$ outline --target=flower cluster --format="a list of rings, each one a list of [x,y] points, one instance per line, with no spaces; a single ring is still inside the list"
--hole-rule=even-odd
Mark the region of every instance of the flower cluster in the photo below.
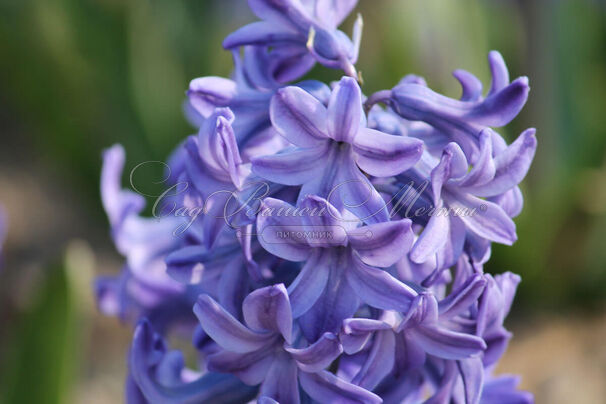
[[[361,38],[362,19],[357,19],[352,39],[336,28],[355,7],[357,0],[249,0],[250,9],[261,19],[227,36],[223,46],[234,54],[233,78],[205,77],[192,80],[188,92],[187,115],[199,130],[180,144],[167,162],[168,190],[154,204],[155,219],[140,216],[146,202],[142,196],[120,188],[125,156],[120,145],[105,151],[101,185],[102,197],[117,249],[127,259],[120,277],[99,279],[95,287],[102,311],[137,324],[129,357],[128,402],[137,403],[418,403],[531,403],[531,394],[516,390],[516,377],[492,375],[512,335],[503,326],[521,278],[511,273],[494,276],[482,272],[493,242],[510,245],[517,239],[513,218],[522,210],[523,199],[518,185],[527,173],[536,149],[535,129],[528,129],[509,145],[493,128],[505,126],[519,113],[529,94],[528,80],[524,76],[511,82],[503,59],[497,51],[488,54],[493,83],[485,96],[479,79],[465,71],[454,71],[462,87],[461,99],[450,99],[431,90],[420,76],[405,76],[396,87],[364,97],[355,66]],[[199,364],[195,370],[185,366],[184,354],[168,348],[169,335],[191,335]],[[346,74],[330,86],[313,80],[299,81],[316,62]]]

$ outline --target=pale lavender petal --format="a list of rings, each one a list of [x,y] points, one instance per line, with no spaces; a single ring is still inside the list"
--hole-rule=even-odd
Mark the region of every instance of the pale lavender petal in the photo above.
[[[300,208],[305,209],[301,214],[303,223],[311,228],[315,227],[320,228],[324,227],[329,228],[339,226],[343,226],[343,218],[340,212],[325,199],[316,195],[306,195],[299,203]]]
[[[321,102],[301,88],[292,86],[278,90],[271,101],[270,108],[270,116],[274,127],[280,134],[292,143],[300,147],[318,147],[327,137],[327,110]]]
[[[238,254],[229,262],[225,266],[220,268],[221,272],[217,293],[219,303],[230,313],[237,318],[241,318],[242,308],[243,302],[248,293],[251,286],[251,281],[242,255]]]
[[[266,349],[262,349],[248,353],[243,354],[222,350],[212,354],[207,357],[207,364],[208,370],[212,372],[227,373],[233,374],[248,385],[253,386],[262,383],[265,379],[269,369],[273,362],[274,358],[272,354],[273,347]]]
[[[123,191],[120,184],[125,161],[125,155],[124,148],[120,145],[115,145],[103,152],[103,166],[101,176],[101,196],[103,205],[109,219],[112,228],[120,227],[128,215],[138,213],[143,209],[145,202],[143,196],[130,191]]]
[[[480,358],[470,358],[468,359],[456,361],[463,385],[465,403],[479,403],[480,397],[482,390],[484,375],[484,367]]]
[[[414,244],[409,256],[412,261],[419,264],[427,261],[435,255],[447,242],[450,226],[450,218],[444,214],[436,214],[431,216],[427,224]]]
[[[324,333],[321,338],[311,345],[305,348],[297,349],[289,347],[284,348],[288,352],[289,352],[301,370],[307,372],[313,373],[321,371],[331,364],[343,351],[343,349],[337,337],[331,333]]]
[[[281,333],[286,342],[291,343],[292,333],[292,318],[290,302],[286,288],[283,284],[279,284],[258,289],[249,294],[244,301],[243,306],[243,313],[246,324],[253,330],[258,331],[269,331]]]
[[[390,330],[384,330],[376,333],[372,343],[372,347],[363,366],[353,379],[352,383],[369,390],[373,390],[393,369],[395,358],[395,338],[394,333]]]
[[[278,48],[272,50],[272,57],[274,57],[273,75],[276,81],[280,83],[286,83],[294,81],[305,75],[307,73],[314,67],[316,60],[309,53],[305,47],[298,48],[286,45],[283,49]],[[298,83],[297,86],[301,87],[301,83]],[[315,98],[322,99],[317,97]]]
[[[453,359],[455,360],[464,359],[482,352],[487,347],[483,339],[473,335],[454,332],[438,326],[419,326],[407,331],[419,344],[427,353],[445,359]]]
[[[413,300],[417,295],[415,291],[383,270],[372,267],[365,264],[357,258],[353,256],[351,268],[346,273],[347,281],[359,298],[366,303],[373,307],[385,310],[394,310],[406,313],[410,308]]]
[[[356,80],[350,77],[343,77],[333,90],[329,101],[327,113],[328,121],[327,127],[329,136],[335,141],[352,143],[359,130],[363,113],[362,109],[361,92]]]
[[[312,343],[319,338],[326,332],[338,333],[344,319],[352,317],[358,308],[360,304],[359,298],[346,280],[344,273],[350,265],[348,257],[344,254],[340,254],[331,269],[327,283],[321,295],[310,309],[298,319],[305,338]],[[327,310],[328,306],[332,309]]]
[[[402,258],[410,249],[414,237],[411,228],[412,222],[408,219],[379,223],[361,227],[349,232],[348,235],[349,244],[354,250],[359,258],[368,265],[386,268],[394,264]]]
[[[510,81],[508,69],[502,56],[498,51],[490,51],[488,55],[489,66],[490,68],[492,79],[491,87],[489,91],[489,95],[494,93],[500,91],[508,85]]]
[[[492,138],[491,129],[485,128],[480,132],[479,139],[479,155],[470,171],[459,181],[455,180],[452,183],[459,187],[470,187],[481,186],[494,179],[496,171],[496,166],[495,161],[493,158]]]
[[[391,329],[391,325],[382,321],[363,318],[354,318],[344,320],[340,337],[344,351],[349,355],[355,354],[362,349],[373,334],[377,331]]]
[[[246,386],[234,376],[215,373],[209,373],[193,381],[159,380],[158,367],[162,366],[162,362],[171,359],[166,357],[166,348],[161,338],[151,330],[148,322],[144,321],[138,325],[135,331],[129,359],[130,365],[130,373],[147,402],[173,404],[209,402],[218,402],[226,404],[236,404],[249,401],[255,396],[257,390]]]
[[[482,293],[486,285],[486,281],[482,275],[478,274],[474,276],[470,277],[468,281],[455,290],[454,290],[444,299],[438,302],[440,318],[446,319],[463,313],[466,310],[475,302]]]
[[[191,81],[187,93],[190,105],[201,115],[206,118],[210,116],[216,107],[224,107],[229,105],[237,93],[237,88],[236,83],[232,80],[214,76],[197,78]]]
[[[446,361],[444,364],[444,369],[441,378],[434,394],[427,400],[422,403],[425,404],[444,404],[452,402],[452,393],[453,387],[457,378],[457,370],[455,362],[451,361]]]
[[[271,341],[273,334],[268,332],[263,333],[255,332],[250,330],[243,325],[224,309],[213,299],[207,295],[201,295],[194,307],[194,311],[204,331],[218,344],[226,350],[238,353],[245,353],[260,349],[265,346]]]
[[[527,77],[520,77],[504,88],[497,92],[490,95],[480,104],[465,117],[476,122],[480,125],[499,127],[507,125],[510,122],[517,116],[525,104],[527,100],[530,89]]]
[[[505,272],[505,273],[497,275],[496,274],[494,278],[501,291],[503,298],[503,310],[506,317],[509,314],[518,286],[521,281],[521,277],[519,275],[509,272]]]
[[[468,164],[463,151],[458,144],[451,142],[444,149],[439,163],[433,169],[430,174],[434,204],[438,206],[440,205],[441,193],[443,187],[449,180],[462,177],[467,172]]]
[[[401,373],[421,367],[426,362],[426,353],[424,348],[415,337],[415,336],[405,332],[396,333],[396,340],[395,363],[396,369]]]
[[[382,398],[367,390],[349,383],[326,371],[322,372],[313,374],[302,372],[299,378],[301,386],[310,397],[316,401],[322,403],[348,403],[371,404],[379,404],[383,402]]]
[[[486,199],[497,204],[502,207],[505,212],[512,218],[517,217],[521,212],[523,208],[524,202],[523,196],[519,186],[516,186],[503,194],[492,197]]]
[[[467,230],[464,222],[458,217],[452,215],[449,217],[450,221],[450,226],[447,241],[436,254],[437,262],[437,268],[440,269],[448,268],[454,266],[457,262],[463,251],[467,233]]]
[[[409,137],[389,135],[372,129],[363,128],[358,131],[354,139],[353,144],[356,161],[360,168],[369,174],[378,177],[386,177],[399,174],[411,168],[420,158],[423,151],[423,143],[421,140]]]
[[[345,208],[353,213],[361,220],[368,224],[384,222],[389,221],[389,215],[385,201],[374,187],[367,177],[362,174],[352,159],[347,156],[342,156],[340,163],[335,192],[339,192],[342,202]],[[332,202],[332,199],[328,198]]]
[[[301,218],[293,214],[295,207],[277,199],[267,198],[263,200],[261,211],[257,217],[257,229],[259,242],[268,252],[285,259],[292,261],[305,261],[309,256],[312,249],[306,241],[304,237],[296,237],[297,232],[301,232],[303,228],[301,222]]]
[[[298,202],[301,209],[301,217],[304,229],[309,235],[308,242],[311,246],[316,247],[328,248],[332,247],[343,246],[347,245],[348,235],[345,228],[348,223],[344,222],[342,217],[339,211],[325,199],[314,195],[308,195]]]
[[[289,296],[292,308],[292,315],[295,319],[299,317],[311,308],[322,294],[326,285],[332,267],[335,263],[336,258],[333,252],[328,249],[316,249],[311,255],[301,270],[299,274],[288,288]]]
[[[266,396],[262,396],[257,400],[257,404],[281,404],[275,400],[271,398]]]
[[[448,205],[452,208],[457,209],[461,212],[465,211],[469,213],[460,215],[460,219],[464,222],[471,231],[482,237],[495,242],[508,245],[512,245],[517,239],[515,224],[500,206],[488,201],[480,199],[471,195],[459,193],[450,195],[450,192],[447,199]]]
[[[480,99],[482,95],[482,83],[477,77],[470,73],[464,70],[455,70],[452,75],[458,80],[461,85],[462,89],[461,101],[476,101]]]
[[[503,152],[497,155],[494,160],[496,168],[496,172],[493,180],[483,185],[468,188],[467,191],[477,196],[484,197],[493,196],[504,193],[519,184],[527,174],[535,154],[537,143],[535,135],[535,129],[527,129]]]
[[[266,46],[276,44],[303,44],[305,37],[301,33],[291,28],[285,26],[281,26],[264,21],[258,21],[245,26],[228,35],[223,42],[224,49],[231,49],[246,45],[262,45]]]
[[[295,361],[283,354],[276,356],[260,389],[260,395],[270,397],[281,403],[287,403],[298,404],[300,401],[300,396],[297,378],[299,372]]]
[[[308,148],[287,148],[276,154],[267,156],[255,157],[252,160],[252,172],[257,175],[263,178],[276,183],[293,186],[305,184],[322,175],[325,169],[325,163],[329,161],[328,157],[330,151],[328,143],[322,143],[318,147]]]

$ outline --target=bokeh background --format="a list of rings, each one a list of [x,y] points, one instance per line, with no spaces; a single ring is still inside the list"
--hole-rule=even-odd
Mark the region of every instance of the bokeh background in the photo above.
[[[0,0],[0,202],[8,213],[10,223],[0,275],[0,403],[120,403],[131,327],[100,315],[93,302],[91,282],[98,273],[118,273],[121,260],[112,247],[98,189],[101,150],[119,141],[126,147],[129,169],[145,160],[162,160],[179,141],[194,130],[184,120],[181,107],[189,80],[204,75],[230,75],[232,57],[220,47],[223,36],[252,19],[244,0]],[[502,52],[513,76],[528,75],[532,88],[526,109],[503,133],[510,141],[530,125],[538,129],[539,148],[533,167],[523,186],[526,203],[524,213],[517,220],[519,240],[513,247],[495,246],[488,269],[493,272],[514,271],[524,277],[509,325],[516,335],[499,371],[522,373],[523,387],[535,393],[538,403],[606,403],[606,196],[606,5],[591,0],[482,0],[361,0],[359,9],[366,22],[359,69],[364,73],[366,94],[392,86],[406,73],[422,74],[432,88],[456,97],[460,90],[450,71],[460,67],[475,73],[488,85],[487,53],[494,48]],[[339,78],[336,72],[318,68],[312,74],[328,81]]]

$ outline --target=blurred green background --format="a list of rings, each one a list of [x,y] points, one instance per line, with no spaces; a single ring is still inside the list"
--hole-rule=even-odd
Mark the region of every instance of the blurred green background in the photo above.
[[[145,160],[162,160],[178,142],[193,131],[182,116],[182,103],[189,80],[202,75],[230,75],[232,57],[220,47],[224,36],[253,18],[243,0],[0,0],[0,202],[9,214],[10,226],[0,278],[0,403],[108,403],[120,401],[130,328],[96,313],[90,285],[96,273],[117,273],[121,262],[110,243],[108,227],[99,199],[98,183],[101,150],[119,141],[128,151],[127,169]],[[525,387],[536,393],[538,403],[591,403],[606,402],[606,347],[606,127],[606,5],[591,0],[523,1],[360,0],[359,10],[366,21],[359,68],[364,73],[366,94],[392,86],[407,72],[423,75],[431,87],[455,98],[460,90],[450,71],[461,67],[478,75],[488,87],[487,51],[501,50],[513,76],[528,75],[532,87],[528,104],[520,116],[502,132],[511,141],[526,127],[538,128],[539,151],[523,189],[526,202],[523,214],[517,220],[519,240],[513,247],[495,246],[488,269],[493,272],[514,271],[523,277],[510,325],[517,334],[501,370],[523,373]],[[338,73],[317,67],[312,74],[325,80],[338,79]]]

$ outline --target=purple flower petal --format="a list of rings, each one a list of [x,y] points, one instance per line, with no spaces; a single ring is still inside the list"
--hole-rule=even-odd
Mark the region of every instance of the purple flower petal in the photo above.
[[[274,360],[273,351],[273,347],[269,346],[268,348],[242,354],[223,350],[219,351],[208,356],[207,361],[208,370],[212,372],[229,373],[236,376],[246,384],[250,386],[258,385],[264,381],[271,366]]]
[[[359,258],[368,265],[386,268],[394,264],[402,258],[410,249],[413,239],[413,234],[411,228],[411,222],[408,218],[400,220],[374,224],[358,228],[348,233],[349,244],[354,250]]]
[[[464,70],[455,70],[452,75],[460,82],[462,89],[461,101],[476,101],[480,99],[482,95],[482,83],[477,77],[470,73]]]
[[[492,79],[491,87],[489,91],[489,95],[500,91],[508,85],[510,81],[508,69],[502,56],[498,51],[490,51],[488,55],[489,66],[490,68]]]
[[[503,194],[492,197],[486,199],[493,202],[502,207],[503,210],[512,218],[517,217],[521,212],[523,208],[524,201],[522,193],[518,185]]]
[[[436,326],[420,326],[407,331],[423,349],[426,353],[445,359],[456,359],[454,360],[464,359],[482,352],[486,347],[485,342],[479,337],[472,335],[454,332],[444,328]]]
[[[463,360],[457,361],[457,365],[463,384],[464,398],[466,403],[479,403],[480,397],[482,390],[484,375],[484,367],[480,358],[471,358]]]
[[[224,309],[213,299],[207,295],[201,295],[194,307],[194,312],[198,319],[204,331],[218,344],[226,350],[238,353],[245,353],[260,349],[268,344],[272,339],[274,334],[265,332],[263,333],[251,331],[243,325]]]
[[[346,156],[342,156],[335,188],[332,189],[339,192],[341,200],[345,208],[353,213],[361,220],[369,224],[389,221],[389,215],[385,201],[383,199],[366,176],[362,174],[352,159]],[[328,200],[333,203],[331,198],[329,196]]]
[[[317,249],[311,255],[301,270],[299,274],[288,288],[289,296],[292,308],[292,315],[295,319],[299,317],[311,308],[322,294],[333,266],[336,264],[336,258],[334,254],[331,250],[323,249]]]
[[[252,170],[256,175],[273,182],[286,185],[301,185],[311,181],[315,178],[322,176],[325,169],[325,163],[328,159],[330,150],[328,143],[322,143],[319,147],[307,148],[288,148],[283,150],[279,153],[272,155],[252,158]]]
[[[420,140],[408,137],[390,135],[371,129],[363,128],[358,131],[353,142],[356,162],[360,168],[369,174],[378,177],[386,177],[399,174],[409,169],[420,159],[423,149],[423,144]]]
[[[348,355],[352,355],[360,351],[366,344],[370,338],[376,331],[385,330],[390,330],[392,326],[382,321],[363,318],[353,318],[344,320],[340,337],[344,350]]]
[[[270,397],[281,403],[289,403],[298,404],[300,401],[300,397],[297,378],[299,372],[297,368],[296,362],[285,355],[278,355],[274,360],[262,385],[261,384],[260,395]]]
[[[217,294],[219,303],[231,314],[237,318],[241,318],[243,302],[248,293],[251,286],[251,281],[247,269],[245,265],[243,256],[238,255],[229,262],[222,268]]]
[[[448,216],[441,214],[436,214],[431,216],[427,224],[413,246],[409,256],[412,261],[419,264],[425,262],[435,255],[447,242],[450,228],[450,219]]]
[[[103,167],[101,175],[101,196],[104,208],[108,216],[112,228],[121,226],[124,219],[131,213],[138,213],[143,209],[145,202],[144,197],[129,191],[123,191],[120,186],[125,160],[125,153],[122,145],[115,145],[103,152]]]
[[[468,281],[455,290],[454,290],[444,299],[440,301],[438,305],[440,318],[445,319],[461,314],[471,306],[478,298],[482,293],[487,282],[481,275],[477,274],[477,275],[470,277]]]
[[[351,268],[346,272],[347,281],[358,297],[363,301],[373,307],[385,310],[394,310],[406,313],[410,308],[413,300],[417,294],[411,288],[396,279],[384,270],[378,269],[367,265],[357,258],[353,256]]]
[[[223,42],[224,49],[232,49],[246,45],[266,46],[274,44],[301,44],[304,40],[300,33],[293,29],[284,26],[280,26],[264,21],[257,21],[249,24],[228,35]]]
[[[167,353],[162,339],[151,330],[149,323],[143,322],[136,327],[130,354],[130,373],[141,393],[145,396],[146,402],[160,402],[170,404],[202,402],[219,402],[227,404],[235,404],[249,401],[255,396],[256,390],[245,385],[232,375],[209,373],[193,381],[175,380],[177,375],[169,375],[171,380],[167,380],[165,375],[166,365],[174,366],[179,364],[166,364],[166,360],[172,360]]]
[[[302,372],[299,377],[301,386],[311,398],[320,403],[347,402],[365,404],[379,404],[383,402],[381,398],[367,390],[349,383],[326,371],[318,373],[308,373]]]
[[[396,333],[396,338],[395,365],[397,370],[401,373],[421,367],[426,362],[426,353],[424,348],[414,336],[404,332]]]
[[[362,110],[361,93],[359,86],[353,77],[343,77],[333,90],[328,106],[328,120],[327,129],[329,135],[334,141],[352,143],[358,132],[363,114]]]
[[[278,91],[272,99],[270,107],[270,115],[273,125],[278,132],[292,143],[300,147],[318,147],[326,138],[327,109],[317,99],[299,87],[286,87]]]
[[[220,77],[210,76],[195,79],[190,82],[187,94],[191,106],[201,115],[205,118],[209,117],[216,107],[223,107],[228,106],[231,101],[237,94],[237,88],[236,83],[232,80],[227,79]]]
[[[321,371],[331,364],[343,351],[343,349],[337,337],[331,333],[324,333],[321,338],[311,345],[305,348],[297,349],[289,347],[285,347],[285,351],[289,352],[301,370],[307,372],[313,373]]]
[[[471,213],[459,216],[469,229],[478,235],[492,241],[508,245],[512,245],[517,239],[515,224],[500,206],[488,201],[477,198],[471,195],[458,193],[455,195],[448,195],[446,201],[451,208],[458,209]]]
[[[478,196],[483,197],[494,196],[505,192],[511,189],[520,183],[526,175],[532,162],[536,150],[537,142],[535,136],[535,129],[527,129],[503,152],[497,155],[494,160],[496,168],[496,172],[493,180],[482,185],[469,187],[466,191]]]
[[[487,128],[480,131],[479,140],[479,155],[471,170],[459,181],[456,180],[452,182],[460,187],[479,186],[483,185],[490,181],[494,178],[496,170],[495,163],[493,157],[492,138],[491,129]]]
[[[369,390],[373,390],[393,369],[395,357],[395,338],[394,333],[390,330],[384,330],[376,333],[368,356],[363,366],[353,379],[352,383]]]
[[[261,211],[257,218],[257,229],[259,236],[258,238],[261,245],[270,253],[285,259],[292,261],[303,261],[307,259],[312,249],[303,237],[296,237],[297,232],[304,230],[299,216],[294,215],[295,208],[285,202],[271,198],[266,198],[263,202]]]
[[[281,333],[285,340],[291,344],[292,332],[292,319],[291,308],[287,291],[283,283],[278,285],[270,286],[255,290],[246,297],[243,304],[243,313],[246,324],[253,330],[258,331],[271,331]]]
[[[350,260],[344,252],[336,256],[336,259],[331,269],[327,283],[322,293],[311,308],[299,318],[299,323],[305,337],[308,341],[313,342],[319,338],[326,332],[338,333],[344,319],[352,317],[360,305],[360,301],[356,293],[350,286],[346,280],[344,272],[348,270]],[[332,309],[327,310],[328,306]]]

